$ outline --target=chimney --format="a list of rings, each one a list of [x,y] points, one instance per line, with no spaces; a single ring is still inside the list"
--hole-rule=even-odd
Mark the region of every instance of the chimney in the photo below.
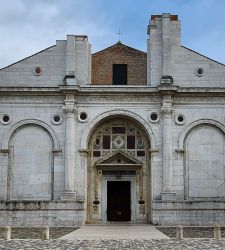
[[[165,13],[161,15],[152,15],[148,27],[148,35],[150,36],[148,42],[148,61],[147,59],[148,67],[148,85],[157,86],[161,83],[162,84],[172,84],[173,82],[172,74],[171,69],[172,47],[176,46],[180,46],[180,23],[177,15],[170,15],[169,13]]]

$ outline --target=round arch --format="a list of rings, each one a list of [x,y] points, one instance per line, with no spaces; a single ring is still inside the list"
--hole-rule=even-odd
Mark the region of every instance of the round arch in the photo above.
[[[83,150],[87,150],[88,148],[89,139],[90,139],[92,133],[97,126],[106,119],[121,116],[119,117],[129,118],[138,123],[145,131],[151,144],[151,148],[154,149],[156,149],[156,143],[155,136],[151,128],[147,122],[146,120],[145,120],[140,116],[133,112],[125,110],[111,110],[113,111],[108,111],[101,114],[96,117],[92,120],[88,126],[84,131],[81,138],[81,149]]]
[[[178,140],[178,149],[180,150],[184,150],[184,143],[186,138],[195,127],[202,125],[210,125],[215,127],[221,131],[221,132],[225,134],[225,126],[221,123],[217,121],[210,119],[200,119],[191,123],[185,128],[183,129],[179,135]]]
[[[5,135],[3,138],[2,146],[2,150],[8,150],[9,148],[9,143],[10,139],[15,132],[22,127],[26,126],[27,125],[34,125],[39,126],[45,129],[50,135],[53,141],[53,150],[55,151],[59,151],[60,149],[59,139],[54,131],[50,126],[43,122],[39,120],[33,119],[27,119],[17,123],[12,127],[9,130]]]

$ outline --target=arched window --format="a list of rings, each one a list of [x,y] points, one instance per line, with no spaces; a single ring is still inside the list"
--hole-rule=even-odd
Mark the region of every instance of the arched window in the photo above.
[[[118,120],[114,120],[108,121],[98,128],[94,134],[91,144],[92,157],[96,157],[97,158],[102,157],[106,157],[114,152],[119,150],[125,152],[133,157],[145,157],[147,152],[148,144],[146,140],[147,139],[144,135],[144,131],[135,124],[130,121],[125,121],[117,119]]]

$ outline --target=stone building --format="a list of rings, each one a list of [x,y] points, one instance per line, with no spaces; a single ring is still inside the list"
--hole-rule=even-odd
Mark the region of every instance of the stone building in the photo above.
[[[92,55],[87,36],[78,36],[68,35],[66,41],[59,41],[53,46],[0,70],[0,225],[78,225],[84,223],[108,223],[116,221],[127,221],[133,223],[150,223],[163,225],[178,224],[208,225],[217,222],[224,224],[225,204],[225,65],[211,59],[181,45],[180,22],[177,15],[164,14],[152,16],[148,26],[147,53],[128,47],[120,42]]]

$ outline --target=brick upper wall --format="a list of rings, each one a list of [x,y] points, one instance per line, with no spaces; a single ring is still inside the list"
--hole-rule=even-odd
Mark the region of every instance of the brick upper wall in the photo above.
[[[122,44],[123,43],[117,43],[117,44],[96,53],[92,55],[92,84],[97,85],[112,85],[113,77],[112,73],[113,69],[113,64],[127,64],[128,74],[128,85],[147,85],[147,53],[140,51]]]

